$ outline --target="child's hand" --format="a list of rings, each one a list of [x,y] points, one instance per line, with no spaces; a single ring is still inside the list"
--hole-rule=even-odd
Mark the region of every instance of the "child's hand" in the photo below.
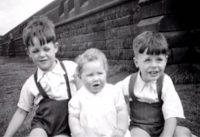
[[[85,129],[85,137],[101,137],[101,135],[99,133],[95,132],[96,131],[90,128],[86,128],[88,129]]]
[[[119,129],[116,129],[112,132],[111,137],[124,137],[124,133],[125,134],[123,130]]]

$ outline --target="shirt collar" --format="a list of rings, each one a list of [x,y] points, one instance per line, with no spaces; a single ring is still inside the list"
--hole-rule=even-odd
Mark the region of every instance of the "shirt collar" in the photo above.
[[[41,80],[41,79],[45,74],[52,73],[58,75],[64,75],[65,73],[65,72],[61,66],[60,61],[58,60],[56,60],[56,66],[50,71],[49,72],[45,72],[39,68],[38,67],[37,76],[37,82]]]
[[[85,94],[89,97],[95,97],[93,96],[98,97],[100,97],[105,94],[102,92],[108,92],[104,89],[106,89],[107,85],[106,83],[99,93],[95,94],[90,92],[84,85],[81,87],[81,91],[82,89],[84,93],[85,91],[84,95]]]
[[[136,80],[136,83],[135,90],[140,91],[142,91],[145,86],[147,86],[147,85],[152,87],[152,88],[156,90],[156,81],[154,81],[147,83],[143,81],[141,77],[140,72],[138,72]]]

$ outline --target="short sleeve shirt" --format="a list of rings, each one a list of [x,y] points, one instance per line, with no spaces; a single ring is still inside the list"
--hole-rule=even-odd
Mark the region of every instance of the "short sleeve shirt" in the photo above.
[[[163,100],[163,104],[162,108],[164,119],[169,119],[167,118],[175,117],[184,118],[184,114],[182,104],[177,92],[171,79],[167,74],[164,74],[163,82],[162,93],[161,99]],[[152,103],[154,102],[158,102],[159,99],[158,98],[156,86],[156,81],[149,83],[148,84],[143,81],[138,73],[134,88],[134,93],[138,100],[142,102]],[[122,89],[124,95],[127,96],[129,95],[129,83],[131,75],[129,75],[123,80],[117,83],[116,82],[116,86]]]
[[[111,134],[110,132],[113,131],[117,124],[117,110],[122,108],[125,104],[124,98],[122,93],[121,91],[110,84],[106,84],[104,88],[97,94],[93,94],[88,91],[84,86],[79,90],[77,92],[72,98],[69,103],[69,111],[70,115],[74,115],[80,117],[80,124],[87,133],[87,131],[85,130],[89,129],[95,132],[104,136]]]
[[[66,82],[64,76],[65,73],[61,66],[59,61],[57,61],[57,63],[55,67],[52,71],[46,73],[42,71],[42,70],[38,68],[37,73],[37,81],[40,82],[43,88],[49,97],[49,98],[57,100],[63,100],[68,98]],[[43,98],[39,92],[39,91],[34,80],[34,75],[31,75],[26,81],[23,86],[21,90],[20,96],[17,106],[18,104],[18,107],[26,111],[30,111],[33,105],[37,105]],[[71,92],[75,92],[76,88],[75,87],[74,80],[74,76],[77,64],[72,61],[63,61],[63,63],[66,69],[68,75],[70,86]]]

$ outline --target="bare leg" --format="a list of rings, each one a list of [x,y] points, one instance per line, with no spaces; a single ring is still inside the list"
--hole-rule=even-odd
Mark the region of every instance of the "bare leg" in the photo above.
[[[45,131],[44,129],[40,128],[35,128],[30,132],[29,137],[48,137],[48,136]]]
[[[131,137],[150,137],[150,135],[144,130],[140,128],[139,128],[135,127],[137,128],[132,128],[130,132],[131,132]]]
[[[174,137],[192,137],[191,131],[187,128],[182,126],[177,126],[174,133]]]
[[[70,137],[66,135],[55,135],[57,136],[53,136],[56,137]]]

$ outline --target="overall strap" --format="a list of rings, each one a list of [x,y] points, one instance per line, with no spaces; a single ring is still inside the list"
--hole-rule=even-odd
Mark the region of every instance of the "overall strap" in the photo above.
[[[39,82],[37,82],[37,70],[34,74],[34,79],[37,87],[39,91],[44,98],[49,98],[45,91],[44,90]]]
[[[133,98],[134,94],[133,91],[136,79],[137,75],[137,73],[133,73],[130,77],[129,85],[127,86],[129,86],[128,89],[129,95],[124,97],[125,99],[125,101],[127,105],[128,112],[130,115],[130,105],[129,98],[130,100],[132,96]]]
[[[158,78],[157,83],[156,82],[158,96],[159,102],[162,102],[161,95],[162,97],[162,92],[163,82],[164,74],[162,75]]]
[[[34,79],[37,87],[39,91],[44,98],[49,98],[45,91],[42,87],[40,83],[41,82],[37,82],[37,70],[34,75]],[[64,66],[63,62],[60,62],[62,68],[65,72],[64,76],[66,83],[67,88],[67,92],[69,96],[70,99],[72,95],[71,94],[69,81],[66,69]]]
[[[68,75],[65,67],[62,61],[60,63],[62,68],[65,72],[65,75],[64,76],[66,81],[67,89],[67,91],[70,99],[72,97],[70,87]]]
[[[137,73],[133,73],[131,76],[129,83],[129,97],[135,97],[133,90],[134,90],[134,86],[136,81]],[[158,96],[159,101],[163,101],[161,99],[162,93],[163,81],[164,75],[161,75],[158,79],[156,83]]]
[[[129,97],[134,97],[134,91],[133,93],[135,82],[136,82],[137,74],[139,73],[133,73],[130,78],[129,85]]]

